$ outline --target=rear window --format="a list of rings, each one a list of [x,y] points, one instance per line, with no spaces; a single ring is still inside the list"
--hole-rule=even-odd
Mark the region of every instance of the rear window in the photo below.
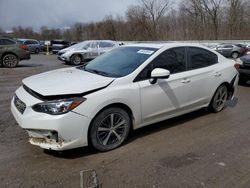
[[[193,47],[189,47],[188,49],[188,53],[187,57],[188,61],[188,68],[189,70],[201,68],[209,66],[217,63],[218,62],[218,58],[217,55],[207,50],[200,48]]]

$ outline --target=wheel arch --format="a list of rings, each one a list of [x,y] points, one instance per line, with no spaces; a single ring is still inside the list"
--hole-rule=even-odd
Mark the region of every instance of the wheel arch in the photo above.
[[[213,94],[213,95],[214,96],[217,90],[220,86],[225,85],[227,89],[228,93],[228,95],[227,99],[228,99],[233,95],[234,91],[233,82],[234,84],[234,79],[230,82],[232,83],[230,83],[226,81],[217,86]],[[213,97],[211,99],[212,100]]]
[[[73,53],[72,55],[71,53],[70,59],[71,61],[71,58],[75,55],[79,55],[81,57],[81,61],[85,60],[84,59],[83,55],[80,53]]]
[[[88,144],[92,143],[90,141],[90,128],[95,117],[100,113],[106,109],[114,107],[120,108],[126,111],[128,114],[130,118],[130,130],[133,129],[134,129],[134,116],[132,111],[130,107],[127,105],[123,103],[117,102],[119,103],[115,103],[109,104],[100,109],[95,115],[92,119],[89,125],[88,130]]]
[[[11,51],[7,51],[3,53],[1,57],[1,63],[5,55],[11,54],[16,56],[19,62],[20,59],[19,56],[15,53]]]
[[[240,53],[240,52],[234,50],[234,51],[231,52],[231,58],[233,54],[233,53],[237,53],[239,57]]]

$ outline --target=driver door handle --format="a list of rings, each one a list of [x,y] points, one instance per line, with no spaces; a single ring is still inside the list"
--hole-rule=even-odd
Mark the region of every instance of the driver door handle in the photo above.
[[[217,72],[213,75],[216,77],[220,77],[222,75],[221,72]]]
[[[181,81],[181,82],[185,84],[188,83],[192,82],[191,81],[190,79],[186,78]]]

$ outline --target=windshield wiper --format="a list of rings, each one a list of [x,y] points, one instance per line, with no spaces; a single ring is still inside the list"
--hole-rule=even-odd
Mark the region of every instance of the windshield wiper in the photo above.
[[[85,72],[86,71],[100,75],[108,77],[110,77],[112,76],[108,73],[102,71],[91,69],[86,69],[86,67],[84,67]]]

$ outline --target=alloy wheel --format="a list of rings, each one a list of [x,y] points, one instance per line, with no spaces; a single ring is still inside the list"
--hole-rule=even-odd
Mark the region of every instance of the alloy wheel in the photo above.
[[[233,52],[232,54],[232,58],[237,59],[239,56],[240,55],[236,52]]]
[[[214,111],[218,112],[222,110],[224,107],[225,103],[227,99],[228,94],[226,86],[223,85],[219,87],[215,94],[213,101],[213,107]]]
[[[16,66],[18,64],[18,60],[16,56],[12,54],[8,54],[4,56],[3,59],[3,66],[11,68]]]
[[[81,62],[81,57],[78,55],[73,55],[72,60],[72,64],[75,65],[79,65]]]
[[[118,144],[122,141],[126,134],[125,133],[126,126],[127,123],[124,117],[120,114],[116,113],[112,113],[104,118],[99,125],[97,131],[97,137],[100,143],[104,146],[114,145]]]

